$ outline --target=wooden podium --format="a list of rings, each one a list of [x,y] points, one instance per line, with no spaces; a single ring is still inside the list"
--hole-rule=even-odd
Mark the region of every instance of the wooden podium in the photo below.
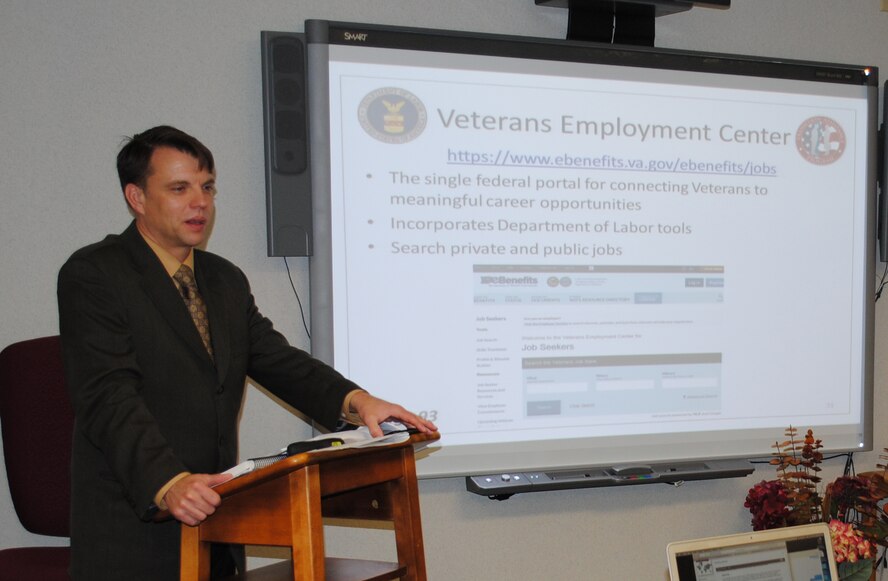
[[[426,575],[414,455],[415,448],[438,439],[438,434],[416,434],[403,443],[374,447],[339,450],[333,449],[295,455],[216,487],[223,500],[216,512],[196,527],[182,526],[180,580],[185,581],[207,581],[210,577],[210,542],[291,547],[292,560],[253,570],[231,578],[258,581],[287,580],[308,581],[426,581]],[[322,517],[393,521],[398,563],[325,557]]]

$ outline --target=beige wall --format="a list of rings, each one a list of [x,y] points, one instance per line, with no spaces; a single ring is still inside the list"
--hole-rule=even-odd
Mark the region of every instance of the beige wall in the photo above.
[[[301,30],[304,18],[321,18],[559,38],[566,34],[566,10],[536,7],[532,0],[293,0],[159,0],[151,3],[128,0],[4,0],[0,5],[0,307],[0,345],[57,332],[55,281],[58,267],[75,248],[124,228],[129,219],[116,184],[113,161],[122,136],[161,123],[171,123],[197,135],[215,151],[219,168],[218,217],[210,248],[245,268],[262,309],[297,346],[308,347],[282,258],[266,258],[259,30]],[[520,495],[501,503],[467,493],[462,478],[422,481],[421,496],[430,579],[437,581],[472,581],[484,578],[595,580],[665,578],[664,544],[673,539],[748,530],[748,517],[741,505],[748,486],[773,474],[765,467],[749,478],[691,483],[677,488],[661,485]],[[877,65],[888,79],[888,13],[879,12],[879,0],[735,0],[730,11],[699,9],[658,19],[657,46]],[[241,437],[243,455],[255,455],[309,432],[307,427],[256,390],[249,391]],[[877,308],[876,447],[888,446],[888,400],[884,393],[888,370],[882,360],[888,334],[885,306]],[[384,558],[392,555],[388,530],[364,534],[332,527],[328,539],[345,554]],[[0,548],[45,542],[21,529],[12,510],[4,472],[0,472]],[[301,297],[308,297],[308,259],[290,259]],[[857,456],[858,469],[874,465],[876,452]],[[841,461],[826,464],[830,476],[841,470]],[[818,281],[799,281],[801,293]],[[817,272],[817,258],[811,256],[811,272]]]

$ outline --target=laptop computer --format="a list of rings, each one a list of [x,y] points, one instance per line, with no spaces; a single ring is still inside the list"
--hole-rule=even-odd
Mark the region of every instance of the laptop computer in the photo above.
[[[751,579],[766,579],[770,581],[838,581],[838,574],[828,527],[825,523],[814,524],[668,543],[667,554],[671,581],[735,581]]]

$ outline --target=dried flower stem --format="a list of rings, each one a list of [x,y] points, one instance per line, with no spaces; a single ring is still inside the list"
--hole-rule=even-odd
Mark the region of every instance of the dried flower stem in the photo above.
[[[776,449],[770,462],[778,468],[778,477],[783,483],[786,490],[790,512],[788,519],[791,524],[804,524],[822,521],[822,501],[816,486],[822,479],[816,474],[821,471],[820,465],[823,459],[821,451],[822,441],[814,438],[813,431],[809,429],[803,439],[798,439],[798,430],[791,426],[784,432],[789,440],[775,443],[772,447]]]

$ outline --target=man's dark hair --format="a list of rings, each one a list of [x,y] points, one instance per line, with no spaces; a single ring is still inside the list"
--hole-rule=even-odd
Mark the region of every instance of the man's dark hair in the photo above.
[[[122,190],[130,183],[135,184],[141,188],[145,187],[150,170],[150,160],[155,149],[159,147],[169,147],[192,156],[197,160],[199,169],[214,172],[214,159],[210,150],[194,137],[182,131],[170,126],[163,125],[152,128],[128,138],[118,154],[117,159],[117,170]]]

